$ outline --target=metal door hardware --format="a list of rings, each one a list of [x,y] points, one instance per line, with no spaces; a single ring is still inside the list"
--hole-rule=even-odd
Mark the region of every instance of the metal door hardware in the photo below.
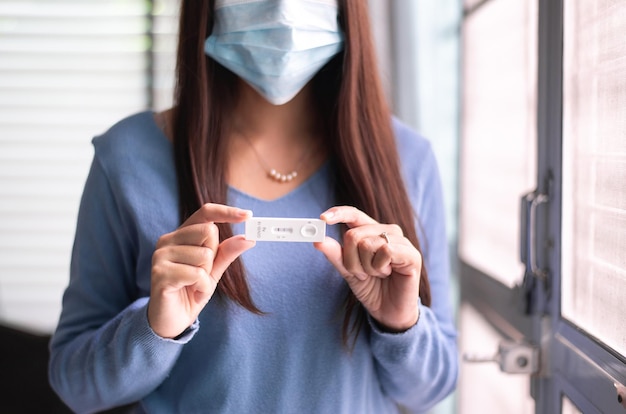
[[[617,393],[617,400],[619,404],[621,404],[626,410],[626,388],[625,386],[618,383],[614,383]]]
[[[546,204],[550,201],[549,195],[534,191],[524,195],[521,199],[520,214],[520,259],[525,266],[525,274],[519,290],[522,296],[522,310],[526,315],[546,313],[550,287],[549,280],[549,270],[539,266],[537,250],[546,246],[547,241],[543,240],[541,242],[537,239],[538,235],[537,228],[538,222],[537,218],[539,206]]]
[[[512,341],[500,341],[498,350],[493,356],[482,356],[474,354],[464,354],[462,359],[466,362],[476,363],[491,362],[497,362],[502,372],[513,374],[533,374],[539,371],[539,349],[531,345]]]
[[[549,202],[549,197],[545,194],[534,192],[530,192],[522,197],[521,202],[521,206],[520,253],[520,259],[526,265],[527,269],[531,274],[540,279],[546,279],[548,272],[537,265],[537,258],[536,223],[537,207],[542,204]]]

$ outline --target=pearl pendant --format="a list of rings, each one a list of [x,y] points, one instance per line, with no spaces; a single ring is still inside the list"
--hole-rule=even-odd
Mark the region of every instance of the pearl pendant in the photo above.
[[[297,172],[296,171],[292,171],[292,172],[288,174],[284,174],[280,173],[274,169],[271,169],[268,173],[268,177],[280,183],[286,183],[291,181],[297,176]]]

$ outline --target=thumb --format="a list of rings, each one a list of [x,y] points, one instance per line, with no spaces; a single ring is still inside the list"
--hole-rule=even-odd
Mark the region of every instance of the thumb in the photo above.
[[[237,235],[224,240],[219,246],[213,264],[211,274],[212,278],[216,280],[216,282],[220,280],[223,274],[231,263],[247,250],[255,246],[256,241],[246,240],[243,235]]]
[[[325,240],[323,242],[319,242],[313,243],[314,247],[318,250],[322,252],[330,263],[338,270],[341,275],[345,278],[354,277],[346,269],[343,263],[343,249],[341,245],[334,239],[330,237],[325,237]]]

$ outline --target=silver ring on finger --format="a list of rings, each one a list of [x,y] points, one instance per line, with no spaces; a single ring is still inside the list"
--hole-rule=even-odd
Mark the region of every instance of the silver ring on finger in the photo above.
[[[383,231],[379,236],[385,240],[387,244],[390,244],[390,242],[388,234],[386,231]]]

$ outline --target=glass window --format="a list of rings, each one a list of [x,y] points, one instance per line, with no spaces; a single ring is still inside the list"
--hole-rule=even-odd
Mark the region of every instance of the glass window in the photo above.
[[[564,396],[562,398],[562,408],[561,413],[564,414],[582,414],[582,413],[574,404],[571,400]]]
[[[536,181],[536,143],[535,118],[537,98],[536,90],[537,54],[537,2],[522,0],[505,1],[494,0],[484,4],[465,19],[463,30],[463,74],[461,175],[459,254],[462,260],[479,270],[496,278],[511,288],[522,278],[524,269],[519,259],[519,200],[522,195],[532,190]]]
[[[458,398],[458,414],[509,413],[533,413],[535,409],[535,404],[530,392],[530,382],[527,375],[517,375],[505,373],[501,371],[497,362],[489,362],[473,363],[465,362],[461,365]],[[460,347],[464,354],[469,354],[489,357],[495,354],[502,338],[472,305],[462,304],[460,315]]]
[[[626,44],[623,37],[626,32],[626,3],[605,0],[590,2],[564,2],[564,80],[563,159],[562,290],[562,315],[621,354],[626,356],[626,331],[624,321],[626,310],[626,82]]]

